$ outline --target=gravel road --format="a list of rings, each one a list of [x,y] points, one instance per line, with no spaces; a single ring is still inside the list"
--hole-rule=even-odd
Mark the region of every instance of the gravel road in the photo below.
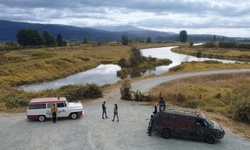
[[[215,144],[208,144],[201,141],[178,138],[163,139],[159,135],[153,134],[150,138],[146,133],[148,122],[153,110],[153,106],[144,105],[144,103],[140,103],[120,100],[119,87],[104,94],[104,97],[95,100],[84,102],[85,115],[76,120],[65,119],[61,119],[55,124],[49,121],[44,122],[30,121],[26,118],[26,113],[10,114],[0,114],[0,150],[43,150],[47,149],[56,150],[110,150],[150,150],[155,149],[184,150],[222,150],[250,150],[250,141],[243,138],[231,132],[226,128],[224,127],[226,134],[222,140],[218,140]],[[229,70],[211,71],[173,75],[147,79],[133,83],[132,84],[133,89],[142,91],[146,91],[155,86],[163,82],[186,77],[211,74],[226,73],[249,72],[250,69],[241,69],[239,70]],[[113,107],[116,102],[118,105],[120,122],[112,122],[112,117]],[[103,101],[106,101],[107,111],[109,118],[105,119],[101,119],[101,105]]]

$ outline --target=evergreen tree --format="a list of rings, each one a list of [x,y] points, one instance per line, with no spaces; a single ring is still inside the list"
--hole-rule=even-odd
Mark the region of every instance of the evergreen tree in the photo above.
[[[152,42],[151,37],[147,37],[146,42],[147,43],[151,43]]]
[[[63,46],[63,40],[61,34],[58,34],[57,37],[56,42],[57,40],[57,45],[59,46]]]
[[[20,45],[24,46],[35,45],[42,45],[43,43],[43,41],[41,37],[37,31],[37,30],[30,28],[26,28],[28,29],[22,29],[18,30],[17,35],[16,34],[17,41]]]
[[[183,31],[180,31],[179,36],[179,40],[183,43],[185,43],[187,40],[188,36],[186,31],[185,30],[181,30]]]
[[[83,43],[86,44],[89,42],[89,38],[88,37],[84,37],[83,39]]]
[[[122,45],[128,45],[129,40],[127,36],[122,36]]]
[[[45,31],[43,32],[43,36],[45,43],[45,45],[52,46],[56,44],[55,38],[47,31]]]

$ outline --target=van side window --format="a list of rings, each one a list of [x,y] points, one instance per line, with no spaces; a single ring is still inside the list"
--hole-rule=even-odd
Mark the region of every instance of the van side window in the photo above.
[[[64,102],[59,102],[61,103],[57,103],[57,107],[59,108],[60,107],[64,107]]]
[[[196,119],[196,125],[199,126],[206,126],[206,125],[203,119]]]
[[[33,104],[29,105],[28,109],[45,109],[46,108],[46,104]]]
[[[54,103],[48,103],[47,106],[49,108],[51,108]]]

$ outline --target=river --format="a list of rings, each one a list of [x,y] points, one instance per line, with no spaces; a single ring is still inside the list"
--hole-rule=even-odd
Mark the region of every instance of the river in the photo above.
[[[49,82],[43,82],[45,83],[26,85],[20,86],[20,88],[26,91],[39,91],[49,89],[56,89],[63,86],[71,84],[86,84],[95,83],[101,86],[107,84],[111,84],[121,80],[117,75],[116,76],[117,71],[121,69],[118,65],[110,64],[102,64],[97,67],[83,72],[82,72],[71,75],[65,78],[63,78]],[[167,66],[160,66],[155,68],[157,69],[153,70],[149,70],[144,74],[147,75],[151,74],[153,73],[157,75],[167,72],[169,69],[182,63],[183,62],[197,61],[212,60],[216,60],[225,63],[234,63],[235,61],[217,59],[203,58],[199,58],[187,55],[180,54],[172,52],[171,49],[175,47],[171,47],[154,48],[146,49],[142,49],[141,51],[143,56],[149,56],[159,58],[167,58],[171,60],[172,60],[172,64],[171,64]]]

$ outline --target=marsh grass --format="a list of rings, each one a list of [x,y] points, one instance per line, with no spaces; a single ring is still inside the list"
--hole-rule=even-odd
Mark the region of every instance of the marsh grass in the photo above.
[[[187,45],[183,45],[176,48],[173,48],[172,51],[177,53],[186,54],[194,56],[197,56],[198,52],[201,57],[213,58],[222,59],[234,60],[238,61],[249,62],[250,60],[250,50],[248,49],[239,49],[233,48],[229,49],[214,47],[216,48],[206,48],[201,45],[202,46],[195,46],[191,47]]]
[[[69,75],[96,67],[100,64],[114,63],[115,64],[122,58],[129,58],[129,51],[132,47],[136,47],[139,49],[145,48],[156,47],[168,46],[170,43],[156,43],[146,44],[142,43],[136,45],[124,46],[118,43],[110,44],[109,43],[98,46],[93,44],[89,44],[73,43],[72,46],[62,47],[54,47],[32,48],[22,49],[18,50],[0,51],[0,83],[11,84],[9,85],[13,86],[31,83],[48,81],[68,76]]]
[[[213,70],[230,69],[235,69],[250,68],[250,64],[248,63],[224,63],[216,61],[212,61],[208,60],[208,61],[199,62],[195,61],[189,62],[184,62],[179,65],[169,69],[170,72],[191,72],[196,71]]]
[[[67,95],[66,89],[62,91],[51,90],[39,92],[27,92],[17,89],[16,86],[31,83],[36,83],[53,80],[71,75],[71,74],[87,70],[98,66],[99,64],[112,63],[116,64],[121,58],[129,58],[129,52],[132,47],[137,47],[138,49],[156,47],[169,46],[171,43],[153,43],[149,44],[141,43],[135,45],[123,46],[118,43],[107,43],[99,45],[97,44],[90,44],[72,43],[71,46],[63,47],[54,47],[26,48],[15,50],[0,50],[0,111],[7,111],[11,110],[15,111],[20,110],[25,110],[30,99],[37,97],[56,96],[59,94],[63,96]],[[74,85],[77,87],[68,87],[68,89],[74,89],[76,95],[79,95],[79,85]],[[86,98],[74,97],[70,99],[81,100]],[[92,91],[93,87],[89,87]],[[3,44],[0,45],[3,49]],[[93,88],[98,90],[99,88]],[[85,87],[80,87],[81,89]]]
[[[240,73],[238,74],[224,74],[201,76],[193,78],[187,78],[173,81],[164,83],[150,91],[153,99],[157,100],[159,96],[159,92],[166,99],[169,104],[182,106],[185,107],[198,108],[204,110],[208,112],[213,112],[220,113],[226,116],[233,118],[237,120],[244,121],[250,123],[250,118],[243,118],[248,116],[243,115],[250,115],[250,107],[247,105],[250,104],[250,73]],[[181,101],[177,98],[181,93],[184,97]],[[242,116],[237,116],[237,112]],[[244,101],[244,107],[242,105]],[[246,120],[240,120],[244,119]]]

